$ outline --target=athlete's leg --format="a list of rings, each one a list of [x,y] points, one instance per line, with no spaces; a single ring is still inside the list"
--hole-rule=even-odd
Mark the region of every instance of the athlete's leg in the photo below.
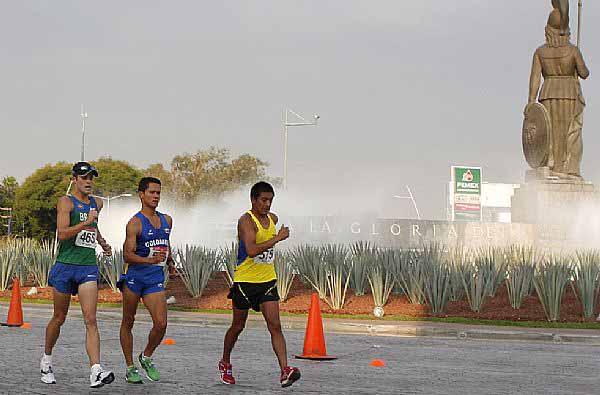
[[[86,349],[90,362],[90,366],[100,363],[100,338],[96,318],[98,295],[97,281],[89,281],[79,285],[78,290],[79,299],[86,329]]]
[[[226,333],[224,340],[224,347],[223,352],[222,361],[230,365],[230,359],[231,353],[238,338],[240,334],[244,329],[247,319],[249,310],[244,310],[233,307],[233,316],[232,323],[230,327]]]
[[[287,352],[285,339],[282,332],[279,310],[279,303],[276,301],[267,301],[260,304],[260,309],[265,319],[269,331],[271,335],[271,340],[273,349],[277,357],[280,366],[282,370],[287,366]]]
[[[124,284],[122,290],[122,302],[123,312],[122,321],[120,329],[120,342],[125,360],[128,367],[133,365],[133,339],[132,330],[134,323],[138,304],[140,296],[132,291]]]
[[[53,315],[46,328],[45,341],[45,355],[51,355],[59,336],[61,327],[65,321],[68,311],[71,299],[71,295],[60,292],[53,288],[53,306],[54,308]]]
[[[148,342],[144,351],[143,355],[150,358],[155,350],[161,342],[165,334],[167,326],[167,307],[164,290],[161,292],[154,292],[143,296],[143,301],[152,318],[153,326],[148,337]]]

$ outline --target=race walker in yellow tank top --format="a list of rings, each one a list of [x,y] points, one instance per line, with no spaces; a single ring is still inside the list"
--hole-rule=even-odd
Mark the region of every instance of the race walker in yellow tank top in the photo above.
[[[271,281],[276,279],[276,273],[274,267],[274,259],[275,257],[274,248],[271,248],[253,258],[248,255],[243,241],[239,240],[237,265],[234,275],[234,282],[263,283]],[[256,244],[264,243],[274,238],[276,234],[276,227],[271,214],[268,214],[269,222],[268,228],[265,228],[251,211],[247,211],[257,228],[256,239]]]

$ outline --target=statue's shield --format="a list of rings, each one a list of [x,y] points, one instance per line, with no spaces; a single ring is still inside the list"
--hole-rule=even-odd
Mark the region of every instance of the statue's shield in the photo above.
[[[526,106],[524,113],[524,120],[522,134],[522,139],[523,151],[527,162],[533,168],[539,168],[547,165],[551,144],[551,123],[549,114],[545,107],[539,103],[531,103]]]

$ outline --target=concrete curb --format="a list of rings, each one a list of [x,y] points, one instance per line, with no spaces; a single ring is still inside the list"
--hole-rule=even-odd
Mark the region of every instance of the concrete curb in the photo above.
[[[543,342],[561,344],[575,344],[600,345],[600,331],[591,329],[551,329],[484,326],[429,322],[423,321],[407,322],[385,322],[335,319],[323,319],[325,332],[330,333],[349,334],[374,336],[452,338],[463,340],[490,340],[536,342]],[[202,327],[226,327],[230,325],[231,317],[225,314],[214,314],[174,311],[169,311],[169,324]],[[24,304],[25,317],[31,316],[40,317],[49,317],[52,310],[52,305]],[[306,318],[282,316],[282,327],[287,330],[304,331],[306,327]],[[121,320],[121,311],[117,308],[103,308],[98,313],[98,320]],[[266,328],[261,315],[250,315],[246,326],[250,328]],[[139,310],[135,321],[149,323],[151,319],[146,310]],[[72,307],[68,316],[81,318],[81,311],[76,307]],[[3,302],[0,305],[7,309],[8,304]]]

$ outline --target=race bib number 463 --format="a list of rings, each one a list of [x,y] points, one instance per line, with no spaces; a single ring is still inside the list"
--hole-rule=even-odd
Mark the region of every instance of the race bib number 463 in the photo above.
[[[270,249],[258,255],[254,258],[254,262],[258,263],[262,263],[271,264],[274,262],[275,253],[273,248],[270,248]]]
[[[76,237],[75,241],[75,245],[79,247],[95,249],[97,244],[97,234],[95,228],[88,228],[90,229],[85,229],[79,232]]]

